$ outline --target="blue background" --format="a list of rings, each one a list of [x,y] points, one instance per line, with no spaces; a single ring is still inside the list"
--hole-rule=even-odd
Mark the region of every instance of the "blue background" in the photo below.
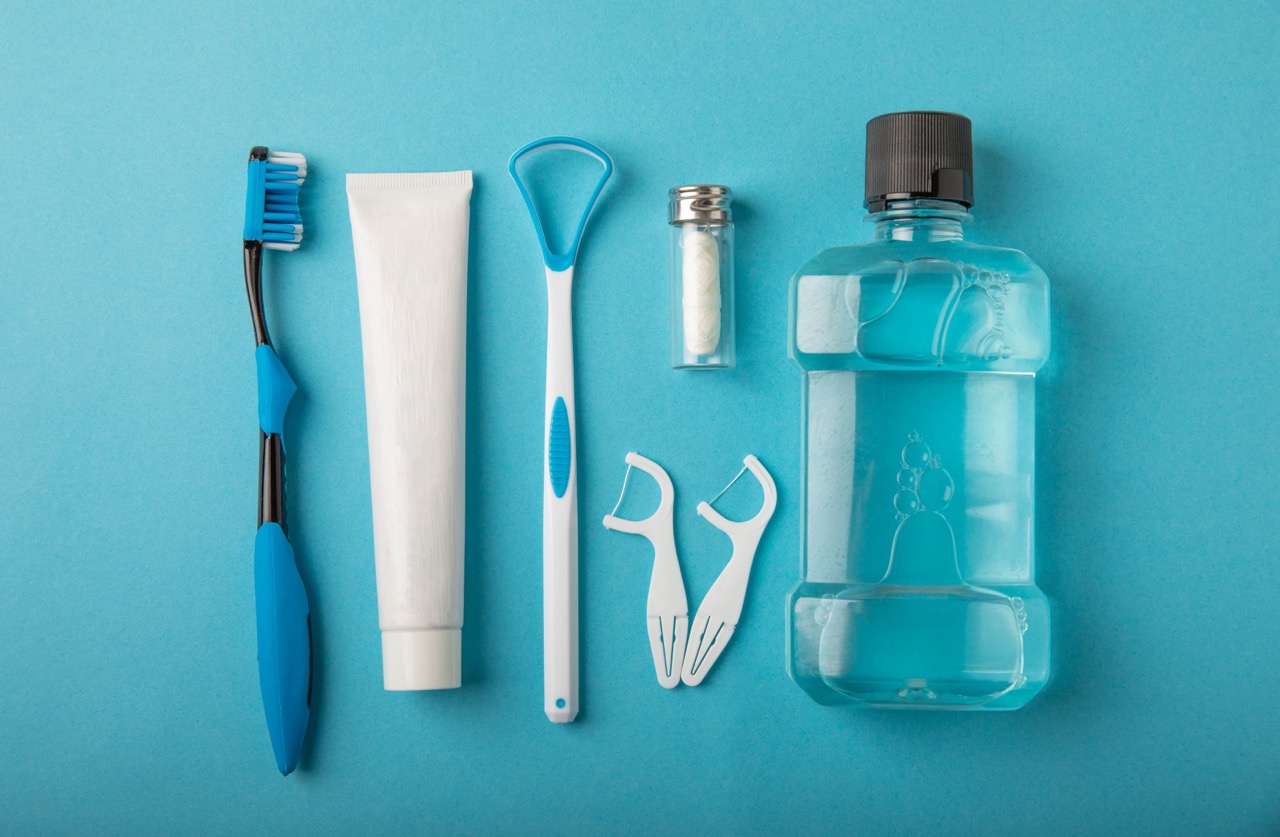
[[[1275,360],[1280,336],[1279,10],[1258,0],[1205,9],[1197,4],[660,4],[363,3],[325,6],[10,4],[0,59],[0,225],[6,241],[0,311],[0,825],[11,832],[404,833],[430,831],[977,833],[1274,833],[1280,826],[1280,495],[1280,407]],[[784,595],[797,578],[800,376],[785,355],[787,277],[818,248],[866,239],[860,208],[864,122],[875,114],[914,107],[959,110],[975,121],[978,207],[972,238],[1024,248],[1053,279],[1054,357],[1040,384],[1039,581],[1055,601],[1056,679],[1026,711],[991,715],[865,713],[817,707],[784,674]],[[387,694],[381,688],[356,287],[344,186],[346,172],[475,169],[470,275],[466,687],[449,694]],[[291,524],[316,617],[315,714],[301,770],[282,780],[273,764],[257,688],[251,570],[256,462],[254,364],[240,265],[245,155],[254,143],[308,154],[305,246],[266,265],[268,315],[282,357],[302,387],[289,422]],[[540,477],[545,294],[536,240],[504,164],[515,147],[551,132],[579,135],[607,148],[619,166],[584,242],[575,297],[581,437],[583,715],[569,728],[550,725],[541,712]],[[691,601],[699,602],[728,555],[728,542],[693,514],[754,451],[776,475],[782,502],[762,545],[739,634],[704,686],[667,692],[655,684],[642,621],[650,561],[645,542],[603,530],[631,448],[665,463],[677,483],[678,531]],[[677,374],[668,369],[667,187],[697,181],[727,182],[739,195],[739,368],[732,373]],[[756,499],[735,488],[728,511]]]

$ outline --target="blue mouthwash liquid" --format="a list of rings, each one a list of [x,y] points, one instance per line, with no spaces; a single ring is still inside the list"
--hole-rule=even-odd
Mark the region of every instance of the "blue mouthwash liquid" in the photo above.
[[[872,242],[822,251],[801,268],[791,283],[790,353],[804,372],[802,578],[788,600],[788,661],[791,677],[819,703],[913,708],[1014,709],[1023,706],[1049,679],[1050,611],[1034,577],[1035,375],[1049,351],[1048,284],[1045,274],[1022,252],[966,242],[962,227],[972,203],[972,157],[969,120],[956,114],[913,112],[881,116],[867,125],[867,204],[874,227]]]

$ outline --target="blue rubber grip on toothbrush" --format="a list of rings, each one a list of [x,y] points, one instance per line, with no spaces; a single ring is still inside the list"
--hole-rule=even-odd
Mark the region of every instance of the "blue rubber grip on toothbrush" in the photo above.
[[[257,347],[255,351],[258,385],[258,410],[260,427],[264,433],[283,435],[285,414],[292,399],[297,390],[296,385],[270,345],[262,344]]]
[[[255,540],[254,573],[260,683],[269,732],[278,768],[283,776],[291,773],[297,765],[309,720],[310,686],[311,675],[309,605],[291,546],[279,524],[272,522],[259,527]]]
[[[278,768],[284,776],[296,769],[309,720],[311,660],[309,604],[292,547],[280,523],[273,519],[262,522],[255,537],[254,578],[260,684],[269,733]],[[265,445],[278,445],[283,456],[282,432],[286,413],[297,387],[269,344],[258,345],[255,354],[258,377],[258,412]],[[283,486],[276,486],[281,517],[283,521]]]

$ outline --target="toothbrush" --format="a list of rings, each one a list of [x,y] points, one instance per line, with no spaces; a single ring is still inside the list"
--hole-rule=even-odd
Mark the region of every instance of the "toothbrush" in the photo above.
[[[610,157],[599,148],[578,138],[549,137],[531,142],[514,153],[508,168],[529,210],[543,254],[548,295],[548,324],[544,439],[543,566],[544,712],[553,723],[572,723],[578,712],[578,527],[576,463],[577,458],[571,306],[571,293],[576,256],[586,222],[614,167]],[[601,163],[604,168],[578,222],[574,238],[565,251],[557,252],[550,247],[539,213],[517,169],[517,162],[532,152],[558,149],[587,154]]]
[[[311,666],[309,604],[286,531],[285,509],[283,423],[296,386],[275,353],[268,334],[262,298],[261,273],[263,249],[290,251],[298,248],[303,234],[298,196],[307,171],[304,155],[253,147],[249,156],[244,241],[245,279],[256,344],[260,454],[258,521],[254,553],[254,579],[260,684],[270,738],[279,772],[286,776],[296,768],[309,719]]]

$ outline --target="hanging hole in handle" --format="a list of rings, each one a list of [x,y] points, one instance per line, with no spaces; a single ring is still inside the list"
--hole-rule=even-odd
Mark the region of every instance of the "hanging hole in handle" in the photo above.
[[[565,137],[550,137],[527,144],[512,156],[509,168],[530,213],[542,248],[546,265],[554,270],[565,270],[574,263],[584,228],[601,191],[612,173],[613,165],[607,154],[586,141]]]

